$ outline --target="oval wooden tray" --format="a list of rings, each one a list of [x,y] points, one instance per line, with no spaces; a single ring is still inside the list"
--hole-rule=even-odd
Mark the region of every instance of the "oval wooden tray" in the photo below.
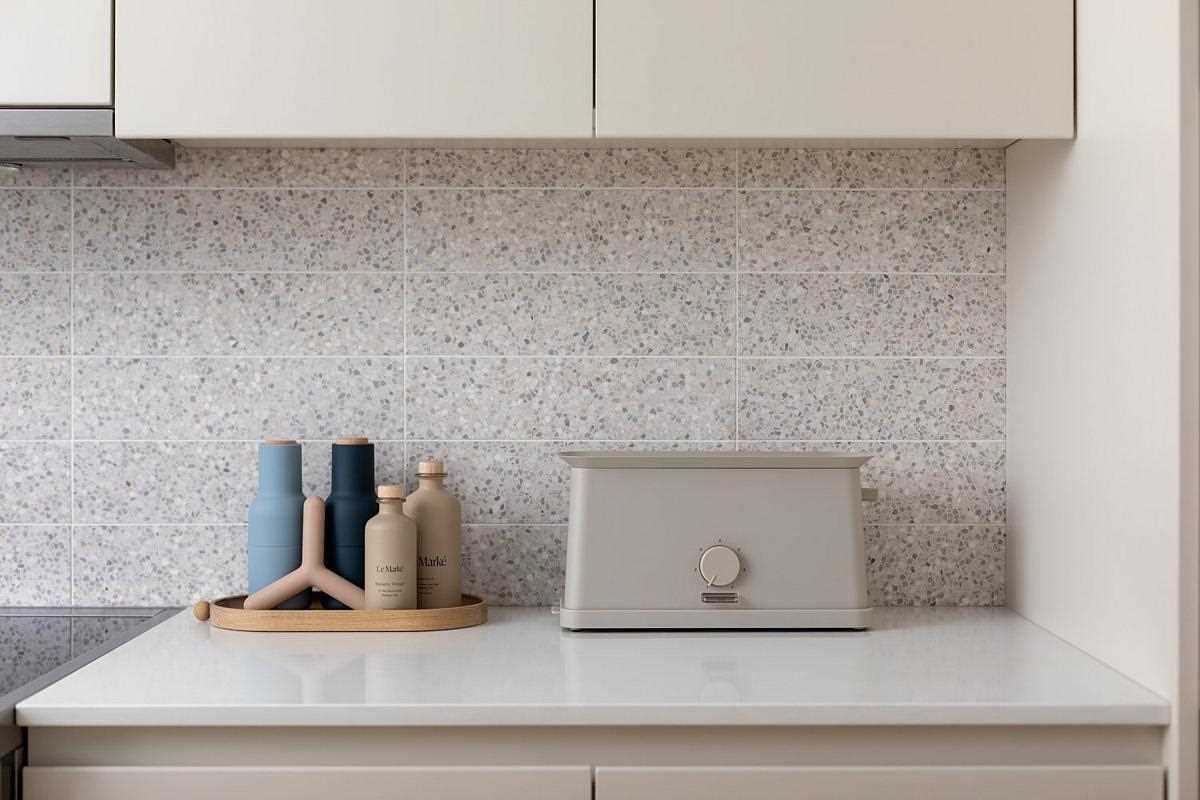
[[[278,632],[419,631],[449,630],[483,624],[487,619],[486,603],[478,597],[463,594],[461,605],[447,608],[402,610],[326,610],[317,605],[307,610],[247,610],[242,607],[246,595],[223,598],[212,602],[200,601],[193,608],[195,616],[220,628],[245,631]]]

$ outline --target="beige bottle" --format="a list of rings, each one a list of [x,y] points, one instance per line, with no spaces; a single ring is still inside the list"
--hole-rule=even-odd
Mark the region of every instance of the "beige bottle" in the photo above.
[[[453,607],[461,604],[461,573],[460,560],[461,538],[461,503],[444,489],[445,467],[441,461],[421,461],[418,466],[418,487],[408,499],[406,512],[417,523],[418,539],[418,607],[423,608]]]
[[[404,514],[405,491],[402,485],[382,485],[377,488],[379,513],[367,521],[365,527],[365,556],[364,560],[365,600],[367,609],[412,609],[417,607],[417,581],[418,577],[417,544],[418,535],[415,522]]]

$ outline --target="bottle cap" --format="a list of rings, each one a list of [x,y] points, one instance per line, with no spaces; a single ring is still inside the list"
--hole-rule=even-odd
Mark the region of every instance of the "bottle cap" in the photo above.
[[[419,462],[417,472],[418,476],[425,476],[430,477],[443,476],[447,475],[444,462],[437,460],[431,460],[429,461],[423,461]]]
[[[271,445],[295,445],[297,440],[292,439],[272,438],[268,437],[263,440],[264,444]]]
[[[404,485],[379,485],[377,488],[377,497],[380,499],[404,500],[406,496]]]
[[[368,437],[353,436],[351,437],[343,437],[335,440],[334,444],[341,445],[365,445],[369,443]]]

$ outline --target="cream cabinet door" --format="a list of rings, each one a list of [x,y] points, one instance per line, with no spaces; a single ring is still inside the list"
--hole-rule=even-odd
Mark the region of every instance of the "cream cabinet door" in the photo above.
[[[1008,800],[1031,798],[1038,800],[1162,800],[1163,770],[1159,767],[1133,766],[1125,767],[861,767],[837,768],[814,767],[678,768],[596,768],[594,800],[662,800],[666,798],[687,798],[691,800],[856,800]]]
[[[112,71],[112,0],[5,0],[0,5],[0,106],[106,106],[111,103]]]
[[[122,137],[194,139],[355,139],[493,137],[586,137],[591,135],[592,0],[116,0],[116,133]]]
[[[1073,136],[1073,0],[651,0],[596,0],[596,131],[600,137],[959,138],[1006,139]]]
[[[591,800],[591,769],[586,766],[572,767],[202,767],[29,767],[23,771],[24,797],[28,800],[208,800],[215,798],[253,798],[257,800],[296,800],[300,798],[334,798],[338,800],[379,800],[386,797],[401,800]]]

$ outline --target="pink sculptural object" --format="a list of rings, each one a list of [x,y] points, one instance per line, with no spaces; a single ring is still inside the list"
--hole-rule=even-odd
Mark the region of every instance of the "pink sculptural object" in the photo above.
[[[243,607],[252,610],[264,610],[274,608],[283,602],[310,587],[326,593],[352,609],[359,610],[365,608],[365,595],[363,590],[327,568],[324,563],[325,503],[320,497],[309,497],[305,500],[303,512],[302,563],[297,569],[247,597]]]

